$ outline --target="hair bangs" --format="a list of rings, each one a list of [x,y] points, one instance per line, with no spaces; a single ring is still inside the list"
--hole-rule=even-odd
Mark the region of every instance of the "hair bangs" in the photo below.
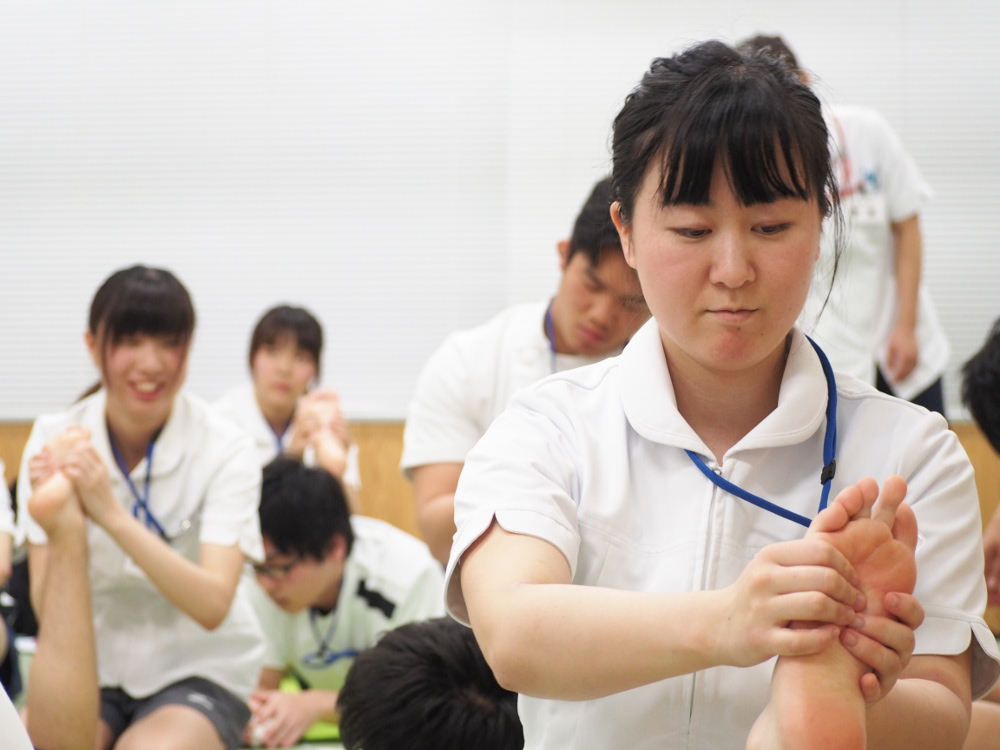
[[[107,279],[95,295],[90,312],[89,331],[108,345],[116,344],[125,337],[139,334],[176,338],[182,343],[189,342],[195,326],[195,313],[190,296],[183,284],[169,271],[141,266],[135,266],[117,272]]]
[[[720,160],[735,197],[744,205],[767,203],[784,198],[811,199],[815,193],[803,178],[803,171],[794,124],[765,85],[730,69],[725,76],[717,76],[692,89],[686,101],[678,102],[678,109],[687,110],[687,116],[679,117],[662,160],[661,193],[664,205],[673,204],[703,205],[708,203],[715,166]]]

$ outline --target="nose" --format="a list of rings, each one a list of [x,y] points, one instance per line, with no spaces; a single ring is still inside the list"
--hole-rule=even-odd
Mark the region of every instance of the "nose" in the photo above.
[[[747,240],[735,233],[728,233],[718,237],[709,278],[713,284],[720,284],[729,288],[738,288],[754,280],[755,272],[752,256],[752,251]]]
[[[590,323],[604,331],[606,331],[613,328],[620,305],[614,294],[607,292],[596,295],[591,310]]]
[[[157,371],[163,366],[164,358],[162,345],[152,337],[148,337],[143,341],[138,350],[138,361],[141,368],[146,371]]]
[[[255,576],[257,581],[265,591],[266,593],[270,594],[278,589],[279,583],[274,576],[268,575],[258,575]]]

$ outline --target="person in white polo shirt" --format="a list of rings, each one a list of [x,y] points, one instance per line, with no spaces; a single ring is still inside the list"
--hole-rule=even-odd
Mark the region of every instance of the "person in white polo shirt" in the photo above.
[[[443,615],[443,579],[441,570],[423,542],[382,521],[350,514],[341,484],[323,469],[306,467],[295,459],[279,457],[265,467],[259,513],[265,552],[264,563],[254,565],[257,583],[253,590],[253,602],[265,633],[266,652],[257,690],[250,701],[253,714],[247,735],[268,747],[293,745],[316,721],[337,721],[336,696],[357,653],[375,644],[380,634],[405,623]],[[293,676],[304,689],[295,693],[279,690],[283,676]]]
[[[942,417],[831,370],[823,354],[796,327],[819,255],[822,220],[838,210],[827,132],[818,98],[779,62],[709,41],[653,63],[614,121],[612,210],[626,259],[637,271],[652,316],[616,358],[548,378],[520,392],[468,455],[455,496],[457,531],[446,577],[448,611],[471,625],[500,684],[519,693],[526,750],[577,748],[820,748],[835,737],[849,748],[959,748],[968,727],[970,698],[986,693],[1000,674],[997,643],[981,618],[985,597],[978,503],[971,464]]]
[[[249,439],[197,397],[182,390],[195,320],[191,298],[181,282],[167,270],[136,266],[113,273],[96,292],[84,338],[102,383],[97,392],[60,413],[39,417],[25,447],[18,488],[20,534],[27,538],[33,607],[39,616],[39,670],[32,670],[28,700],[28,727],[34,743],[43,748],[65,748],[80,740],[91,748],[148,746],[154,739],[158,747],[236,748],[249,714],[245,702],[255,683],[263,653],[262,635],[240,578],[246,558],[261,560],[262,548],[256,512],[261,475]],[[53,672],[43,654],[60,653]],[[69,722],[82,716],[86,721],[74,727]],[[66,591],[65,581],[75,581],[72,593]],[[63,730],[75,733],[70,743]]]
[[[550,374],[597,361],[617,353],[648,316],[634,272],[624,263],[619,238],[610,219],[610,182],[607,178],[597,183],[576,219],[571,237],[557,244],[562,276],[553,299],[510,307],[479,327],[451,334],[425,365],[410,404],[405,425],[402,469],[413,485],[421,534],[438,560],[446,564],[455,527],[453,496],[465,457],[517,389],[533,383]]]

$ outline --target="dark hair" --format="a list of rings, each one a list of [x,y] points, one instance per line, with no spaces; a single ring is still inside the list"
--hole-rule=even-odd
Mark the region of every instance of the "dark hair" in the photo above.
[[[601,253],[610,250],[621,252],[621,241],[611,216],[610,208],[612,203],[611,178],[607,176],[596,184],[576,218],[570,240],[568,259],[573,257],[576,252],[581,251],[585,253],[593,266],[599,265]]]
[[[801,70],[797,58],[783,38],[779,35],[773,35],[757,34],[737,43],[736,48],[740,53],[752,56],[761,55],[773,58],[781,62],[792,72],[799,74]]]
[[[275,344],[280,339],[286,336],[294,337],[297,348],[307,350],[312,356],[319,374],[323,341],[323,330],[317,318],[305,308],[286,305],[279,305],[268,310],[256,324],[251,339],[248,358],[251,365],[254,356],[261,347]]]
[[[185,346],[191,341],[195,323],[195,314],[191,298],[186,288],[170,271],[138,265],[117,271],[105,280],[94,296],[89,313],[88,330],[103,349],[118,343],[125,337],[138,334],[157,336],[176,337]]]
[[[361,653],[352,665],[338,699],[341,740],[347,750],[520,750],[524,745],[523,731],[517,714],[516,695],[498,684],[483,656],[471,630],[447,617],[404,625],[388,633],[374,646]]]
[[[350,522],[347,500],[341,484],[337,478],[323,469],[306,467],[300,461],[280,455],[264,467],[259,514],[262,535],[270,540],[280,553],[322,560],[329,551],[336,535],[344,537],[348,555],[352,549],[354,537]]]
[[[744,55],[718,41],[707,41],[670,58],[655,59],[614,120],[612,185],[615,198],[621,203],[621,221],[630,221],[635,199],[649,168],[660,167],[659,193],[663,204],[707,204],[714,167],[720,159],[737,199],[746,206],[784,198],[816,199],[824,216],[836,211],[837,189],[828,149],[828,133],[817,96],[780,62],[770,57]]]
[[[982,348],[971,357],[963,366],[962,399],[977,424],[995,451],[1000,454],[1000,318],[994,324]]]

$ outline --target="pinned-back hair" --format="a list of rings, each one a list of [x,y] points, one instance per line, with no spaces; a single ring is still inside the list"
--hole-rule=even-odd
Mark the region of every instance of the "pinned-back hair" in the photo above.
[[[654,168],[659,178],[658,193],[663,204],[707,204],[715,163],[721,162],[736,198],[746,206],[784,198],[815,199],[823,216],[837,210],[836,183],[829,156],[828,133],[817,96],[774,56],[743,54],[719,41],[708,41],[670,58],[655,59],[614,120],[612,185],[615,198],[621,203],[622,221],[630,222],[636,196],[648,172]]]
[[[736,45],[736,49],[743,54],[752,55],[762,55],[771,57],[780,61],[794,73],[799,74],[801,69],[796,56],[782,37],[778,35],[757,34],[746,39]]]
[[[195,327],[195,314],[191,298],[186,288],[169,270],[137,265],[116,272],[106,279],[94,296],[89,313],[88,330],[103,347],[112,346],[128,336],[140,334],[178,338],[184,346],[190,342]]]
[[[261,347],[274,344],[280,339],[286,336],[294,337],[296,347],[307,351],[312,355],[319,375],[323,342],[323,331],[318,319],[310,312],[304,308],[287,305],[279,305],[268,310],[257,323],[251,337],[248,359],[252,367],[253,357]]]

